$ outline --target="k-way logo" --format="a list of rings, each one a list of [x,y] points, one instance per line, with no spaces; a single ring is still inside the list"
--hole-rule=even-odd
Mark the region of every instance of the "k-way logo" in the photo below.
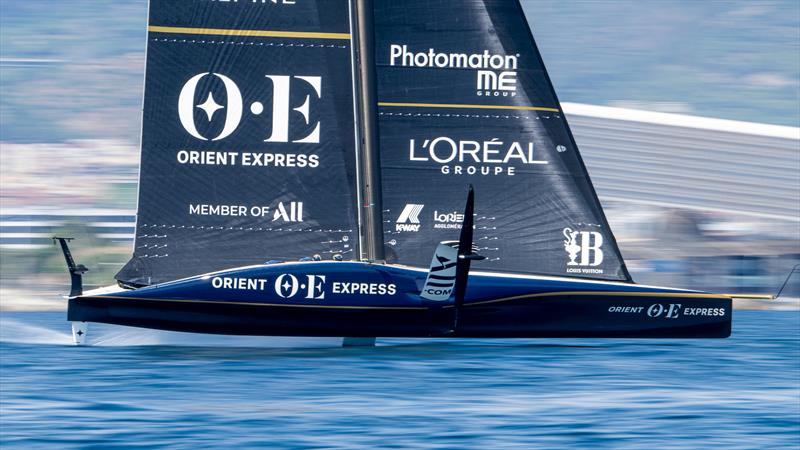
[[[206,72],[192,76],[182,87],[178,100],[178,111],[181,124],[191,136],[204,141],[219,141],[231,135],[240,125],[244,110],[244,100],[237,84],[230,78],[224,74]],[[304,136],[294,136],[290,139],[289,125],[291,111],[299,113],[307,125],[311,126],[310,105],[313,97],[321,100],[321,76],[312,76],[265,75],[273,87],[273,93],[271,114],[272,122],[272,133],[263,141],[274,143],[320,143],[320,121],[313,123],[313,130]],[[195,120],[195,107],[205,113],[208,123],[211,123],[218,110],[225,110],[225,120],[223,128],[216,136],[209,138],[199,132]],[[210,75],[222,82],[227,100],[225,105],[218,104],[211,89],[205,96],[203,103],[195,104],[199,81]],[[290,89],[304,89],[308,91],[302,104],[293,107],[290,103]],[[258,116],[264,112],[264,106],[259,100],[249,104],[250,114]],[[217,97],[222,97],[218,92]]]
[[[592,274],[601,274],[604,272],[602,268],[596,268],[603,263],[604,253],[602,249],[603,241],[603,236],[600,232],[594,231],[580,231],[569,228],[563,228],[563,234],[566,239],[563,241],[565,250],[568,254],[567,273]]]
[[[420,228],[420,224],[419,215],[424,207],[424,205],[418,204],[407,204],[396,221],[395,230],[397,232],[418,232]]]
[[[413,67],[448,68],[461,68],[476,69],[477,76],[476,87],[476,95],[480,96],[507,97],[516,97],[518,59],[520,54],[508,55],[491,54],[488,49],[480,53],[469,54],[463,53],[440,53],[431,47],[427,51],[417,52],[409,51],[407,45],[390,44],[390,66]]]

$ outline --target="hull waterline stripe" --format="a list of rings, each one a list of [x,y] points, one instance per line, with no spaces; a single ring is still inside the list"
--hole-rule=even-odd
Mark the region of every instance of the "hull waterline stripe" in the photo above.
[[[163,33],[203,35],[232,36],[249,37],[267,37],[290,38],[321,39],[348,40],[352,37],[349,33],[304,32],[267,30],[249,30],[227,29],[199,28],[180,27],[158,26],[150,25],[148,28],[148,32]]]
[[[735,293],[729,294],[720,294],[729,297],[732,299],[753,300],[775,300],[778,298],[772,294],[739,294]]]
[[[463,109],[482,109],[505,110],[543,111],[552,112],[560,112],[560,110],[556,108],[533,106],[501,105],[460,104],[419,103],[384,102],[378,102],[378,106],[385,107],[405,107],[428,108],[440,108]]]
[[[426,310],[430,308],[422,307],[362,306],[317,305],[295,304],[281,304],[254,302],[219,301],[209,300],[187,299],[140,298],[138,297],[113,296],[98,295],[100,296],[73,297],[77,299],[104,299],[127,300],[153,301],[160,302],[189,303],[220,304],[229,305],[260,306],[283,307],[308,308],[339,309],[365,309],[410,310]]]
[[[631,297],[662,297],[685,298],[699,298],[719,300],[731,300],[729,296],[721,294],[717,294],[668,292],[628,292],[606,291],[563,291],[561,292],[553,292],[522,295],[490,300],[474,302],[465,302],[464,306],[469,306],[480,305],[532,298],[547,297],[580,296],[608,296]]]

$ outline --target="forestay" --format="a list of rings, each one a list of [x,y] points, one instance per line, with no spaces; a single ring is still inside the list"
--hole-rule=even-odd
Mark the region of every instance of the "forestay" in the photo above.
[[[501,0],[443,1],[375,0],[375,28],[380,155],[381,159],[386,250],[389,261],[425,267],[436,244],[456,236],[461,223],[460,210],[469,182],[475,186],[477,210],[475,243],[489,259],[478,266],[483,270],[623,280],[630,279],[559,104],[524,15],[517,1]]]
[[[129,285],[147,285],[215,270],[259,263],[272,259],[293,259],[318,253],[328,257],[335,252],[350,255],[357,240],[354,103],[349,1],[235,2],[187,0],[154,0],[150,1],[139,195],[135,247],[133,257],[116,278]]]

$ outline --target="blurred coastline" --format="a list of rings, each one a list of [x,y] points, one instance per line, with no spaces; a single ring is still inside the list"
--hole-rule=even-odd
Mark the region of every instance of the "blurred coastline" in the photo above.
[[[591,105],[564,104],[574,132],[631,273],[638,283],[737,294],[775,294],[800,260],[800,174],[795,168],[800,160],[800,128],[780,127],[758,129],[759,125],[717,121],[718,129],[675,125],[684,120],[694,126],[707,119],[664,114],[657,117],[665,120],[642,120],[649,113],[605,107],[601,117]],[[61,297],[68,284],[61,254],[52,244],[50,236],[67,235],[79,238],[73,248],[77,259],[91,267],[86,279],[87,285],[108,285],[128,258],[134,238],[138,151],[135,146],[109,140],[84,140],[49,144],[5,143],[2,154],[2,207],[0,211],[0,310],[58,310],[66,308]],[[800,272],[789,279],[779,300],[735,300],[735,307],[742,309],[800,309]],[[773,174],[773,184],[761,187],[749,182],[748,175],[734,170],[738,166],[766,169]],[[706,149],[694,168],[686,166],[682,139]],[[766,161],[749,151],[752,141],[771,154]],[[60,160],[46,157],[56,151],[73,156]],[[629,142],[624,148],[614,144],[618,139]],[[54,183],[52,173],[62,174]],[[735,132],[724,129],[735,124]]]
[[[562,101],[564,109],[625,258],[636,282],[728,293],[774,294],[800,259],[800,5],[796,1],[730,2],[648,1],[580,1],[568,5],[551,0],[522,2]],[[58,2],[0,0],[0,255],[0,310],[63,309],[67,280],[60,253],[50,243],[49,236],[66,234],[78,238],[74,250],[77,259],[90,267],[87,285],[109,284],[132,250],[138,168],[138,143],[144,62],[146,0],[107,4],[86,0]],[[736,307],[800,309],[800,273],[786,285],[784,301],[738,301]]]

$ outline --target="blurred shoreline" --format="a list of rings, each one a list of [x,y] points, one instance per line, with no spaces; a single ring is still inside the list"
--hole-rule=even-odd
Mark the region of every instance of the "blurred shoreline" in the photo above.
[[[521,1],[561,100],[562,106],[630,272],[638,283],[726,293],[774,294],[800,259],[800,72],[800,3],[785,0],[755,4],[749,1],[705,2],[670,1],[654,2],[587,1],[568,4],[554,0]],[[109,284],[131,254],[135,232],[147,1],[143,0],[102,5],[92,1],[49,2],[36,0],[5,3],[0,20],[0,37],[4,43],[0,63],[0,310],[63,310],[67,283],[61,254],[51,246],[50,236],[74,236],[74,258],[91,269],[84,279],[87,285]],[[799,309],[800,275],[786,286],[787,301],[736,300],[736,309]]]

